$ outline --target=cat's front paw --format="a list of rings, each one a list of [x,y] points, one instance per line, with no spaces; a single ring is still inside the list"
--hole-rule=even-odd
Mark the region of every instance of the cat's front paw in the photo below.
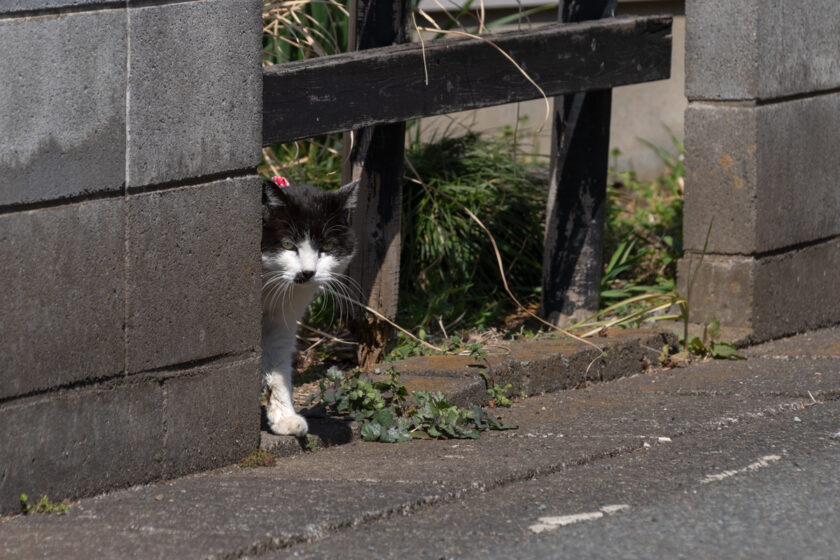
[[[270,428],[275,433],[279,435],[289,435],[299,437],[305,436],[308,432],[308,426],[306,420],[300,415],[295,414],[288,416],[283,416],[269,421]]]

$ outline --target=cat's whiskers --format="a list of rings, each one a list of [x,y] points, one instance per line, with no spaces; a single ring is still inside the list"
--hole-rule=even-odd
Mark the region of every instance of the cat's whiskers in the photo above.
[[[358,284],[355,280],[344,274],[336,273],[325,286],[325,291],[328,291],[334,302],[338,305],[339,311],[339,319],[344,319],[349,318],[350,307],[349,302],[353,300],[351,289],[361,292]]]
[[[264,283],[263,284],[263,300],[268,303],[268,308],[274,310],[279,302],[283,304],[290,291],[291,283],[285,276],[284,271],[271,271],[263,274]]]
[[[339,304],[339,320],[342,316],[340,301],[335,295],[335,289],[333,285],[335,282],[333,278],[328,279],[322,286],[322,290],[325,295],[324,301],[325,303],[328,296],[333,302],[331,309],[330,326],[335,322],[336,304]]]
[[[333,275],[335,279],[342,283],[348,291],[347,295],[352,297],[354,294],[357,299],[361,296],[362,290],[360,285],[358,281],[352,277],[346,274],[338,273],[334,273]]]

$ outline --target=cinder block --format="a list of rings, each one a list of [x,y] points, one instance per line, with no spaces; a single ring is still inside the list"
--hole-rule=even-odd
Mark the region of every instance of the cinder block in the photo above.
[[[259,354],[255,353],[231,363],[216,363],[181,374],[165,381],[165,419],[167,431],[165,472],[168,477],[234,463],[257,448],[259,442],[260,420],[261,368]]]
[[[726,326],[748,328],[751,332],[751,341],[761,341],[810,330],[840,322],[840,300],[837,296],[837,279],[840,275],[840,238],[778,254],[758,258],[708,255],[704,258],[691,298],[691,322],[707,323],[716,317]],[[690,261],[694,267],[699,258],[697,254],[690,254],[680,262],[678,274],[681,293],[685,295]]]
[[[156,380],[148,380],[142,383],[132,383],[92,389],[65,391],[11,402],[0,406],[0,513],[20,511],[19,497],[22,492],[35,497],[45,494],[55,500],[78,497],[115,488],[157,479],[163,474],[163,402],[161,384]]]
[[[698,254],[688,254],[678,262],[678,291],[684,297],[689,297],[691,323],[707,324],[715,317],[724,325],[752,329],[755,306],[755,278],[756,259],[751,257],[735,256],[705,255],[700,270],[695,272],[700,260]],[[696,273],[697,275],[690,295],[687,286]]]
[[[255,167],[260,160],[262,87],[261,60],[261,0],[209,0],[202,2],[184,2],[130,8],[130,46],[128,172],[128,186],[155,184],[196,176],[205,176],[224,171]]]
[[[840,93],[758,106],[728,106],[717,104],[691,103],[686,113],[686,139],[685,248],[698,252],[702,250],[709,223],[714,219],[708,251],[712,253],[750,254],[767,252],[840,234],[840,191],[837,187],[837,179],[840,175],[840,158],[834,157],[829,147],[840,144]]]
[[[759,14],[759,3],[754,0],[686,0],[686,57],[685,61],[686,79],[685,92],[689,100],[702,99],[747,99],[755,97],[757,89],[757,34]]]
[[[202,185],[129,196],[128,201],[127,238],[127,371],[131,373],[231,353],[239,353],[259,347],[260,341],[261,266],[260,261],[261,213],[260,183],[257,177],[232,179]]]
[[[759,187],[757,163],[758,135],[757,110],[753,107],[728,107],[695,103],[690,103],[685,115],[685,162],[686,170],[684,216],[684,245],[687,250],[701,251],[710,223],[712,228],[709,240],[709,253],[751,253],[756,250],[757,222],[756,191]]]
[[[97,192],[119,191],[123,188],[125,172],[125,102],[126,10],[105,10],[48,17],[0,20],[0,154],[0,206],[70,197]]]
[[[807,0],[797,3],[794,10],[786,0],[686,0],[687,29],[686,46],[686,96],[692,100],[723,100],[768,99],[840,87],[840,35],[836,30],[836,23],[840,18],[840,4],[835,0]]]
[[[0,299],[0,399],[84,380],[110,376],[124,371],[124,201],[118,199],[97,201],[46,209],[0,215],[0,285],[3,291]]]

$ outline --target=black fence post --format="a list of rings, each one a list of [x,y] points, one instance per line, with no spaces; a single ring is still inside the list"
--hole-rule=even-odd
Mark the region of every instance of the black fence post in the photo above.
[[[361,286],[361,301],[391,320],[395,319],[397,310],[401,240],[401,213],[405,128],[405,123],[395,123],[355,130],[352,134],[345,135],[345,162],[343,173],[344,182],[357,178],[361,179],[353,225],[357,235],[357,254],[348,272]],[[411,8],[411,0],[351,0],[349,44],[359,50],[408,42],[408,18]],[[355,310],[351,317],[350,325],[360,344],[357,355],[360,367],[367,367],[378,362],[391,333],[391,327],[385,322],[373,317],[367,317],[363,310]]]
[[[561,326],[586,317],[598,310],[603,256],[603,241],[612,90],[601,90],[555,98],[554,121],[552,144],[552,164],[546,220],[546,238],[543,262],[543,285],[541,315],[553,323]],[[617,0],[561,0],[559,17],[562,22],[576,22],[613,16]],[[597,50],[598,46],[593,40],[592,48]]]

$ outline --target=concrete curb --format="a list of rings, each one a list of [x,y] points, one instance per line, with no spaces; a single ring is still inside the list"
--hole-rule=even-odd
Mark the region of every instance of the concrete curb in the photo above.
[[[410,391],[424,390],[442,392],[448,400],[460,406],[470,403],[485,406],[490,402],[486,391],[489,383],[503,387],[510,383],[509,395],[533,395],[576,388],[642,373],[651,364],[655,365],[664,345],[676,347],[677,337],[671,333],[643,329],[607,331],[604,336],[589,339],[603,354],[588,344],[561,336],[488,347],[493,353],[478,361],[464,355],[438,355],[419,357],[383,364],[381,371],[394,366],[401,374],[400,379]],[[309,417],[310,433],[308,439],[276,435],[268,432],[264,420],[259,447],[279,458],[299,454],[308,449],[317,449],[350,443],[360,438],[359,424],[338,418]]]

